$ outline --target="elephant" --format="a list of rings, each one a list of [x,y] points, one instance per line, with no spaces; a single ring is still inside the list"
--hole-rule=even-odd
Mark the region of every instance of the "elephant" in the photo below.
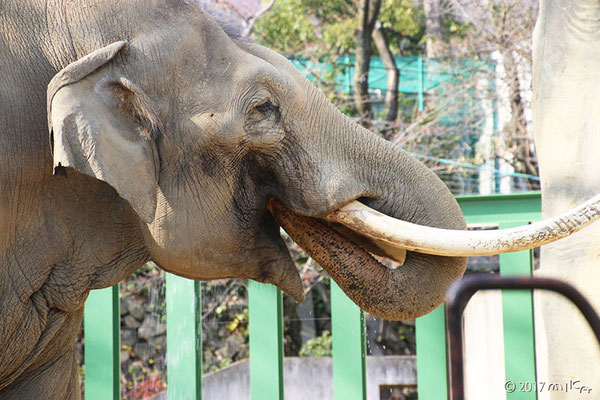
[[[302,282],[280,234],[280,226],[323,265],[353,301],[376,316],[407,320],[427,313],[443,302],[449,285],[463,275],[467,254],[429,254],[411,246],[398,249],[392,237],[361,234],[361,229],[372,230],[364,219],[348,223],[343,219],[356,200],[374,212],[414,224],[446,230],[441,234],[451,236],[465,229],[465,221],[453,196],[435,174],[400,148],[380,138],[341,113],[285,58],[222,27],[194,1],[176,0],[46,0],[3,0],[0,6],[0,122],[0,399],[75,399],[80,396],[74,343],[82,320],[84,302],[91,290],[112,286],[149,261],[174,274],[198,280],[238,277],[274,284],[299,302],[305,297]],[[402,267],[391,270],[374,261],[369,252],[402,260]]]

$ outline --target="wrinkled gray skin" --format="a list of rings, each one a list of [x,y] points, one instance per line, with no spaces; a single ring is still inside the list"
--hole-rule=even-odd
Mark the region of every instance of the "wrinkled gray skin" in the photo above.
[[[282,57],[265,48],[232,39],[198,7],[183,1],[43,1],[1,0],[0,11],[0,399],[70,399],[79,397],[74,341],[82,320],[83,304],[90,290],[114,285],[149,260],[174,273],[197,279],[245,277],[275,284],[298,300],[303,298],[301,282],[271,216],[264,210],[269,196],[275,196],[297,214],[321,217],[355,198],[364,197],[369,205],[391,216],[418,223],[447,228],[464,228],[464,221],[452,196],[436,176],[396,147],[380,139],[343,116]],[[441,302],[446,288],[464,270],[464,260],[410,254],[404,267],[416,278],[396,295],[405,297],[409,304],[423,302],[429,310]]]

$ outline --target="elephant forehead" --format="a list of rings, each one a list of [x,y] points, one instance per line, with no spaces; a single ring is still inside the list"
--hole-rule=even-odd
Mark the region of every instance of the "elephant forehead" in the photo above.
[[[222,85],[225,81],[220,77],[225,77],[235,67],[236,47],[226,33],[209,17],[198,9],[188,13],[174,12],[165,21],[155,21],[151,24],[144,24],[145,28],[131,36],[124,68],[141,80],[146,81],[148,91],[154,87],[158,92],[176,94],[190,87],[205,84],[217,84]]]

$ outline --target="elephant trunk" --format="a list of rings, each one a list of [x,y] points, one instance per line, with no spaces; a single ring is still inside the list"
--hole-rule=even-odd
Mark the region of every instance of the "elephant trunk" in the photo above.
[[[467,258],[461,257],[449,257],[411,252],[407,252],[404,264],[396,269],[387,268],[374,259],[364,248],[371,250],[372,246],[363,245],[374,242],[360,238],[360,231],[349,237],[343,230],[333,229],[323,219],[301,216],[272,201],[270,208],[277,221],[295,241],[323,267],[346,294],[359,306],[373,315],[394,320],[412,319],[432,311],[444,301],[449,286],[464,273]],[[465,229],[466,225],[460,209],[453,196],[437,176],[421,163],[396,146],[375,135],[349,120],[344,126],[350,135],[334,135],[350,141],[336,146],[341,153],[336,156],[344,162],[334,175],[337,179],[342,170],[346,186],[359,188],[359,199],[369,206],[391,217],[426,226],[449,229]],[[337,199],[339,207],[352,200],[341,196]]]

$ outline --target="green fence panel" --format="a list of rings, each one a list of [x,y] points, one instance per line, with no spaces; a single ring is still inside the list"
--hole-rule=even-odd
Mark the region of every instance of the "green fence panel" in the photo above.
[[[85,345],[84,349],[85,365],[85,400],[116,400],[120,398],[120,323],[119,300],[119,288],[118,284],[112,287],[91,291],[85,304],[84,325]]]
[[[427,58],[425,63],[423,57],[409,56],[394,57],[399,73],[398,92],[409,94],[417,94],[422,100],[423,94],[440,87],[445,83],[458,82],[478,76],[484,71],[492,71],[496,66],[492,63],[486,63],[479,61],[466,61],[450,62],[446,59],[434,58]],[[326,78],[326,74],[335,72],[335,79],[337,83],[337,90],[344,92],[350,92],[354,91],[352,81],[355,74],[355,58],[351,56],[337,57],[336,63],[326,62],[315,62],[305,59],[294,58],[290,60],[298,69],[306,74],[309,80],[314,81],[316,75],[319,80]],[[371,90],[380,90],[385,93],[387,89],[387,69],[379,56],[372,56],[370,61],[368,85]],[[422,110],[422,101],[419,101],[420,105]]]
[[[521,387],[520,382],[531,385],[536,381],[535,347],[534,324],[533,295],[531,290],[504,290],[502,294],[503,320],[505,359],[505,377],[507,384],[507,400],[533,400],[537,399],[536,387],[524,387],[524,391],[519,390]],[[532,271],[532,250],[500,255],[500,273],[504,276],[530,276]],[[521,226],[529,222],[525,221],[521,223],[506,223],[500,224],[499,229]],[[513,382],[515,386],[509,385],[509,381]]]
[[[331,305],[333,352],[333,374],[334,400],[366,400],[366,348],[364,315],[362,310],[351,301],[333,280],[331,280]]]
[[[276,286],[249,280],[248,287],[249,327],[250,339],[249,343],[250,361],[250,391],[252,400],[283,400],[284,395],[283,386],[283,329],[282,294]]]
[[[201,399],[202,348],[201,343],[201,296],[199,283],[167,274],[167,354],[169,377],[169,399]],[[283,326],[281,293],[275,286],[249,281],[250,387],[252,399],[283,400]],[[118,285],[111,288],[92,291],[85,305],[85,399],[118,399],[120,395],[120,363],[119,302]],[[332,315],[334,394],[336,400],[366,399],[366,351],[364,318],[362,311],[349,300],[336,284],[332,282]],[[506,380],[535,382],[535,361],[532,295],[526,292],[503,293]],[[433,312],[416,320],[416,329],[419,396],[420,400],[439,400],[448,398],[446,364],[445,310],[442,306]],[[541,219],[540,193],[526,193],[516,195],[458,196],[457,199],[469,224],[499,224],[502,229]],[[501,275],[531,274],[531,252],[500,255]],[[535,394],[526,396],[516,391],[508,399],[536,399]]]
[[[541,219],[541,196],[539,192],[526,192],[528,193],[487,195],[457,196],[456,198],[462,210],[468,224],[509,222],[522,221],[533,221]]]
[[[416,338],[417,374],[417,383],[419,400],[445,400],[449,398],[448,390],[447,367],[447,353],[446,326],[445,305],[443,304],[430,313],[415,320]]]
[[[168,385],[167,392],[168,400],[191,399],[200,400],[202,395],[201,379],[202,375],[202,336],[201,332],[202,324],[202,306],[200,282],[177,276],[167,272],[166,279],[167,352],[167,365],[168,369],[167,380]]]

